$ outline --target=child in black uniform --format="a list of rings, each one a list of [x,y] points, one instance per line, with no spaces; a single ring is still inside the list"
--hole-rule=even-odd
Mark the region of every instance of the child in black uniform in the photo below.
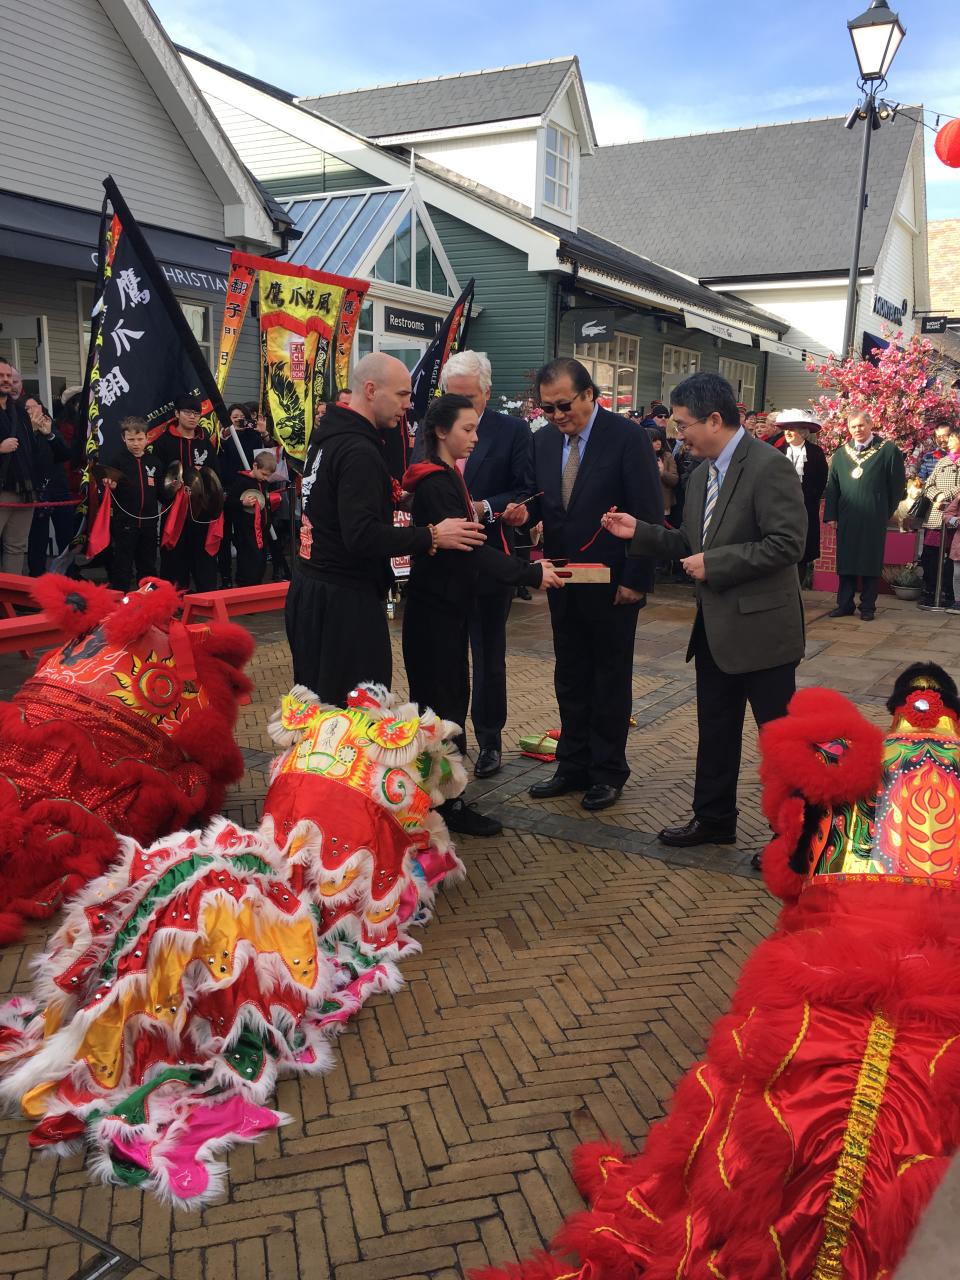
[[[157,439],[153,447],[159,463],[158,479],[161,484],[171,463],[180,462],[184,470],[208,467],[219,475],[218,457],[211,439],[198,426],[202,405],[198,398],[180,394],[174,401],[176,422]],[[184,590],[193,589],[200,592],[214,590],[217,585],[217,559],[207,552],[205,545],[210,523],[195,520],[188,509],[181,533],[174,546],[168,548],[162,545],[163,534],[169,514],[165,516],[161,524],[160,572],[162,577]]]
[[[266,566],[273,512],[279,505],[282,495],[270,487],[277,468],[276,459],[270,450],[257,451],[249,471],[240,470],[234,478],[226,496],[226,506],[231,515],[234,539],[237,550],[236,580],[238,586],[258,585],[262,582]],[[255,497],[258,492],[263,501]]]
[[[157,575],[158,492],[161,481],[157,459],[147,445],[147,422],[141,417],[131,416],[123,419],[120,424],[123,447],[107,464],[122,473],[122,478],[107,482],[113,491],[110,523],[111,557],[109,587],[125,592],[142,578]]]
[[[530,565],[487,544],[470,551],[434,550],[413,558],[403,620],[403,652],[412,700],[461,726],[465,724],[469,701],[469,620],[480,572],[508,586],[527,585],[538,589],[563,585],[553,566],[545,562]],[[477,442],[478,417],[468,397],[448,393],[432,401],[422,426],[426,461],[407,468],[402,487],[413,494],[413,524],[433,526],[448,517],[474,518],[474,506],[457,463],[467,458]],[[499,834],[502,826],[458,799],[444,804],[441,811],[450,830],[471,835],[489,836]],[[461,732],[457,745],[466,752],[465,733]]]

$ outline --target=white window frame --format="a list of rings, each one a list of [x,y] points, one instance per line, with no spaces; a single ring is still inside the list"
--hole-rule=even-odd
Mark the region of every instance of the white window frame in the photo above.
[[[668,405],[670,394],[679,383],[692,374],[700,371],[702,354],[699,350],[673,345],[665,344],[662,349],[662,358],[661,401]],[[679,370],[673,368],[675,355],[681,356],[680,363],[685,366]]]
[[[612,341],[605,343],[592,343],[574,344],[571,354],[587,367],[596,383],[596,365],[607,364],[613,368],[612,392],[615,402],[620,384],[620,370],[632,369],[631,405],[623,406],[613,403],[609,407],[614,413],[625,413],[636,406],[639,370],[640,336],[616,330]]]
[[[570,217],[573,207],[574,171],[575,157],[574,137],[568,130],[549,122],[545,127],[543,145],[544,161],[540,192],[542,201],[545,206]],[[547,197],[547,183],[553,183],[556,192],[565,192],[565,204]],[[567,150],[565,154],[549,146],[550,130],[556,134],[558,145],[565,141]],[[550,154],[555,157],[557,173],[553,178],[547,174],[547,158]],[[566,182],[560,182],[560,165],[566,165]]]
[[[721,357],[719,361],[719,372],[733,387],[737,400],[745,404],[748,410],[756,408],[757,377],[758,367],[751,362],[739,361],[726,357]],[[748,372],[751,376],[750,381],[740,375]]]

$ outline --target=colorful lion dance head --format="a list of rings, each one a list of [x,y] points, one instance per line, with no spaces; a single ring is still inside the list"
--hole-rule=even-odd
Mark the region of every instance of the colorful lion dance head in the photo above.
[[[52,575],[38,581],[34,594],[39,604],[70,638],[45,658],[9,704],[0,704],[0,801],[5,819],[0,830],[0,944],[19,937],[23,918],[47,918],[67,896],[106,868],[117,856],[117,835],[128,835],[147,845],[161,835],[207,818],[219,810],[226,786],[243,775],[243,760],[232,738],[238,705],[251,686],[242,669],[252,654],[252,639],[241,629],[228,624],[186,627],[173,617],[180,601],[173,585],[153,578],[118,602],[108,589]]]

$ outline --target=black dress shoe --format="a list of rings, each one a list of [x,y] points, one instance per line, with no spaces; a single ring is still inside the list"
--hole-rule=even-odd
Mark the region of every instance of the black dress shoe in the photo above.
[[[562,774],[558,771],[552,778],[535,784],[529,788],[528,794],[534,799],[544,799],[556,797],[576,791],[586,791],[589,786],[588,780],[574,774]]]
[[[864,621],[874,621],[876,616],[875,611],[865,611],[861,610],[861,619]]]
[[[833,618],[845,617],[854,615],[855,610],[852,608],[847,609],[835,608],[828,613],[827,616]]]
[[[594,811],[602,810],[612,806],[620,798],[621,788],[606,784],[594,784],[588,790],[581,801],[581,805],[585,810]]]
[[[501,751],[494,748],[482,748],[479,753],[474,769],[474,776],[481,779],[495,775],[500,771],[502,763]]]
[[[459,834],[484,838],[489,838],[502,833],[502,824],[497,820],[482,814],[470,805],[465,803],[461,797],[457,799],[445,802],[438,810],[450,831]]]
[[[717,825],[702,821],[695,817],[683,826],[663,829],[659,833],[658,838],[662,844],[673,847],[689,847],[707,844],[732,844],[736,842],[736,828],[728,825]]]
[[[532,597],[530,591],[525,585],[520,585],[516,591],[516,598],[525,601],[531,601]]]

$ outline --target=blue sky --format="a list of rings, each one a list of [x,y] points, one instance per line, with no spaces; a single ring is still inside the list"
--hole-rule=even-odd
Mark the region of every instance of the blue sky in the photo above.
[[[725,0],[624,0],[609,2],[486,0],[477,8],[432,0],[408,4],[378,0],[322,0],[152,0],[172,39],[298,94],[313,94],[578,53],[601,144],[846,113],[856,100],[856,65],[845,22],[866,7],[869,0]],[[960,116],[960,0],[889,0],[908,30],[889,77],[888,98]],[[932,155],[933,132],[928,131],[928,217],[960,217],[960,170],[949,170]]]

